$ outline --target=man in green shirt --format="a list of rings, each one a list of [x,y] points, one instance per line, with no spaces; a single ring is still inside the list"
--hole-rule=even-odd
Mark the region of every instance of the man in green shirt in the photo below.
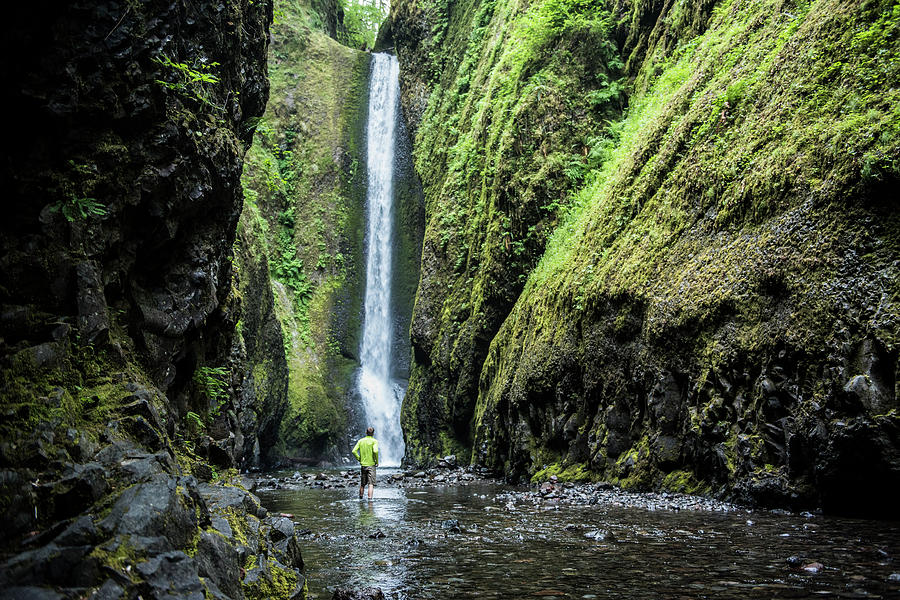
[[[366,431],[366,436],[358,440],[352,451],[353,454],[359,462],[361,466],[361,481],[359,489],[359,498],[363,499],[363,491],[366,485],[368,485],[368,499],[373,500],[374,487],[376,478],[376,468],[378,464],[378,441],[373,437],[375,428],[369,427]]]

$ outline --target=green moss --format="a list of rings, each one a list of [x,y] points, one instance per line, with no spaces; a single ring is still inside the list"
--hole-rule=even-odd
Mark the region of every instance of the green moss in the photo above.
[[[215,512],[227,520],[234,536],[235,541],[240,545],[249,547],[248,538],[252,534],[246,521],[249,517],[245,514],[241,513],[229,508],[215,509]]]
[[[609,481],[629,490],[646,490],[652,487],[654,476],[654,471],[651,459],[649,436],[645,434],[627,451],[620,455],[610,473]]]
[[[707,494],[710,490],[710,486],[697,478],[695,474],[691,471],[685,470],[676,470],[665,475],[660,486],[664,490],[689,494]]]
[[[441,378],[416,383],[425,374],[414,366],[408,402],[427,410],[435,406],[437,397],[446,397],[451,422],[440,425],[467,446],[478,391],[478,369],[485,358],[487,346],[544,247],[547,237],[571,201],[571,192],[594,166],[603,162],[611,134],[605,121],[617,117],[622,107],[621,61],[610,37],[611,15],[602,2],[562,1],[535,2],[527,6],[510,2],[488,1],[451,4],[425,3],[426,16],[433,21],[432,38],[425,43],[440,46],[430,66],[441,78],[431,94],[416,136],[415,162],[426,192],[425,264],[438,266],[425,274],[417,296],[414,318],[437,322],[430,326],[437,331],[422,349]],[[424,440],[436,452],[441,442],[432,435]],[[420,393],[429,397],[423,403],[413,396]]]
[[[142,367],[133,359],[129,343],[120,335],[121,327],[114,322],[110,335],[112,341],[119,344],[123,352],[114,352],[110,346],[99,348],[79,343],[77,339],[65,339],[37,348],[28,348],[12,356],[11,367],[0,370],[0,405],[6,415],[0,425],[0,432],[6,439],[17,440],[39,429],[55,431],[57,440],[64,440],[66,429],[74,429],[92,440],[97,440],[103,434],[109,434],[109,422],[121,417],[119,410],[133,394],[127,387],[127,383],[140,383],[150,390],[154,389]],[[49,354],[56,358],[49,361],[38,358]],[[128,431],[121,431],[118,435],[126,437]],[[160,398],[156,398],[158,409],[162,404]],[[58,444],[61,453],[65,444]]]
[[[801,3],[787,15],[774,3],[719,3],[705,31],[668,53],[651,47],[632,87],[627,116],[613,127],[605,157],[574,180],[565,212],[481,364],[475,420],[475,448],[485,447],[489,462],[511,448],[528,446],[526,461],[542,456],[530,444],[543,445],[551,437],[517,433],[527,411],[529,424],[599,404],[597,415],[634,390],[570,390],[565,404],[534,392],[535,388],[552,389],[574,370],[549,368],[556,361],[577,363],[603,384],[642,370],[675,369],[688,380],[686,407],[688,430],[674,435],[698,437],[704,444],[725,446],[727,477],[746,476],[753,466],[739,462],[736,448],[740,434],[752,457],[768,452],[757,430],[763,418],[750,383],[741,384],[742,401],[734,401],[732,383],[744,369],[763,370],[786,354],[810,372],[829,368],[828,348],[836,348],[834,323],[844,323],[853,342],[872,334],[886,347],[896,347],[896,337],[868,307],[876,305],[898,319],[897,304],[885,305],[877,286],[895,290],[897,243],[880,183],[897,179],[896,164],[886,157],[899,155],[897,90],[883,83],[898,76],[898,2],[847,4],[831,2]],[[620,456],[612,470],[625,486],[650,487],[664,480],[649,453],[636,448]],[[445,214],[461,203],[433,203],[449,186],[435,188],[425,181],[431,224],[454,229],[459,219]],[[812,375],[803,378],[804,397],[822,405],[840,382]],[[526,210],[512,201],[485,207],[481,219],[496,220],[498,234],[504,231],[508,212]],[[444,310],[439,343],[458,344],[457,312]],[[849,271],[860,281],[881,282],[858,292],[841,291]],[[590,455],[603,458],[604,435],[590,442]],[[858,260],[846,251],[865,247],[879,249]],[[480,159],[479,150],[463,149],[467,166]],[[498,185],[499,170],[485,175],[484,188]],[[489,243],[471,239],[474,250],[488,256]],[[652,433],[656,423],[646,417],[636,426]],[[449,292],[455,305],[465,304],[456,285]],[[441,119],[447,123],[467,115],[452,111]],[[521,178],[540,171],[538,165],[527,165]],[[460,194],[476,203],[477,187]],[[483,89],[475,102],[494,103]],[[437,89],[431,103],[447,102]],[[738,419],[748,424],[741,433],[735,426]]]
[[[596,481],[600,479],[597,473],[590,470],[588,465],[581,463],[565,466],[558,463],[554,463],[543,468],[532,475],[531,482],[540,482],[549,480],[551,476],[556,476],[559,481],[568,482],[566,481],[575,482]]]
[[[137,564],[146,560],[145,556],[137,551],[135,547],[130,543],[129,536],[119,536],[113,540],[103,545],[95,547],[88,556],[98,560],[101,564],[134,581],[138,581],[137,572],[133,569]]]
[[[287,599],[298,597],[303,599],[307,597],[308,590],[305,578],[300,596],[295,596],[299,581],[298,575],[295,571],[284,568],[273,558],[269,558],[266,567],[266,572],[260,575],[255,582],[244,582],[242,586],[245,597],[250,600]]]
[[[267,258],[288,367],[288,412],[281,425],[282,439],[278,452],[290,455],[320,456],[342,440],[346,421],[344,398],[352,373],[347,357],[357,353],[360,306],[363,284],[364,187],[359,140],[363,139],[369,55],[344,47],[317,30],[317,17],[308,5],[284,2],[276,7],[279,17],[272,30],[269,70],[271,84],[270,101],[247,156],[243,176],[246,228],[252,228],[254,252]],[[273,370],[256,367],[255,379],[264,380]]]
[[[187,546],[183,550],[186,555],[190,557],[195,557],[198,551],[199,543],[201,537],[202,529],[197,528]],[[200,508],[196,506],[195,510],[199,512]]]
[[[440,456],[456,455],[458,464],[463,465],[468,464],[471,460],[471,450],[469,446],[460,442],[446,431],[440,432],[441,448]]]

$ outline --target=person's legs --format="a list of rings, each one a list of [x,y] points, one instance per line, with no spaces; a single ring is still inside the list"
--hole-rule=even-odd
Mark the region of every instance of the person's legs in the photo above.
[[[368,497],[370,501],[373,497],[374,489],[376,482],[376,466],[371,466],[369,474],[369,479],[368,484],[369,482]]]
[[[364,489],[366,484],[367,478],[366,468],[361,466],[360,478],[359,495],[359,499],[363,498]]]

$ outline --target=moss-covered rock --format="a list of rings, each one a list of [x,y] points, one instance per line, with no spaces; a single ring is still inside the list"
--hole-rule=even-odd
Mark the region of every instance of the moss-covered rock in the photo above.
[[[363,253],[365,196],[363,147],[368,85],[369,55],[343,46],[327,35],[318,11],[304,3],[280,3],[273,28],[270,55],[271,98],[248,154],[244,175],[245,200],[242,227],[253,254],[264,257],[268,267],[268,282],[253,276],[255,289],[274,298],[274,313],[280,323],[282,351],[271,351],[267,361],[261,354],[254,367],[258,378],[281,383],[282,360],[286,361],[287,410],[279,421],[278,459],[320,460],[342,455],[348,416],[348,400],[357,359],[365,269]]]
[[[425,460],[441,451],[443,432],[474,448],[473,459],[516,476],[532,475],[547,466],[588,464],[601,477],[640,487],[692,487],[759,503],[854,511],[859,490],[870,500],[862,510],[887,511],[898,485],[897,348],[898,222],[888,194],[898,177],[897,73],[899,6],[894,2],[714,2],[597,4],[560,2],[435,4],[409,1],[397,5],[391,28],[407,83],[407,105],[427,98],[416,138],[417,165],[425,188],[428,229],[412,333],[416,360],[403,415],[415,457]],[[424,59],[436,39],[449,51]]]

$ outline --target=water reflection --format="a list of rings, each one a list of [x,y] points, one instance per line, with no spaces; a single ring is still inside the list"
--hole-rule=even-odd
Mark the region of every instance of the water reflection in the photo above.
[[[900,597],[900,583],[889,582],[889,575],[899,572],[900,531],[897,524],[762,513],[745,514],[653,511],[596,505],[548,510],[498,499],[497,494],[510,488],[488,485],[410,490],[379,486],[373,503],[357,500],[355,482],[345,489],[278,490],[259,494],[265,506],[274,511],[294,513],[300,528],[314,531],[302,541],[311,598],[330,599],[335,587],[381,587],[390,599],[483,597],[492,598],[782,598],[844,597],[877,598]],[[808,574],[786,560],[792,556],[816,560],[826,566],[820,573]]]
[[[361,529],[368,529],[377,526],[378,522],[378,518],[375,512],[375,505],[374,501],[367,501],[359,501],[360,508],[358,515],[358,524]]]

